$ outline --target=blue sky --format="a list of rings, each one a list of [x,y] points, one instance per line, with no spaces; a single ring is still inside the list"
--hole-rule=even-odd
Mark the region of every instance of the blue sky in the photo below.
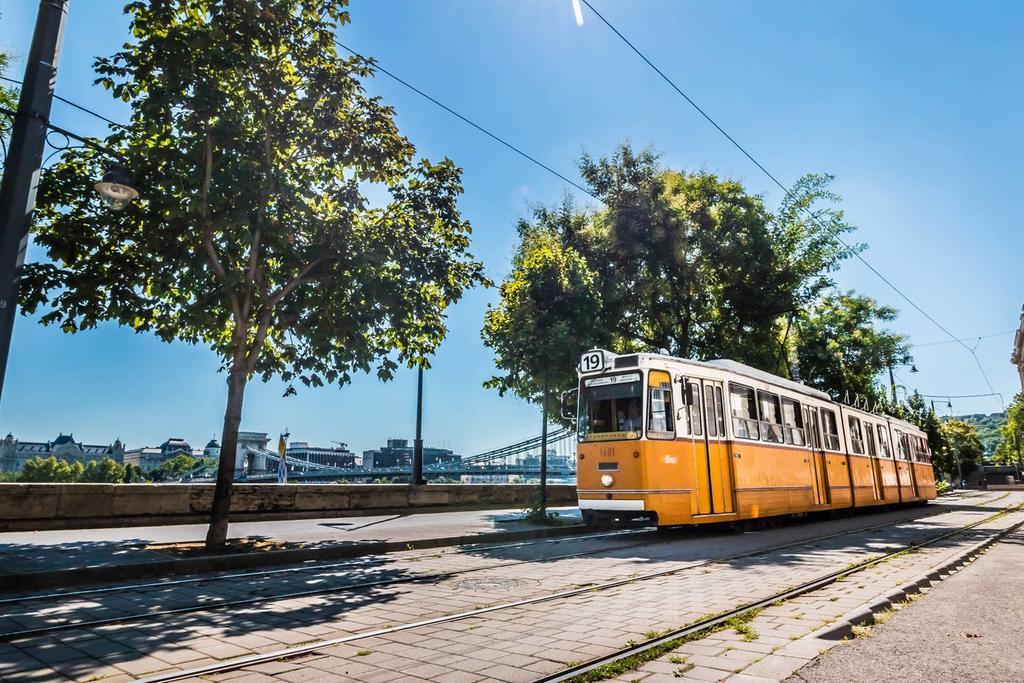
[[[1017,201],[1023,185],[1024,53],[1024,5],[1014,2],[709,2],[593,0],[595,6],[786,184],[807,172],[831,172],[869,261],[958,337],[1013,330],[1024,301],[1024,236]],[[352,0],[352,23],[338,35],[342,41],[572,178],[579,153],[605,154],[621,141],[656,147],[670,167],[708,170],[739,179],[776,207],[780,192],[588,12],[578,28],[568,0]],[[219,434],[226,392],[216,357],[205,348],[170,344],[113,325],[73,336],[19,318],[0,412],[0,429],[26,439],[46,439],[68,430],[86,441],[106,443],[118,436],[132,446],[158,444],[171,435],[197,443]],[[497,281],[506,273],[515,243],[515,221],[534,205],[559,201],[566,185],[380,74],[366,85],[396,108],[400,127],[426,158],[450,157],[465,170],[462,210],[474,227],[474,251]],[[425,439],[467,454],[536,434],[539,418],[534,407],[480,387],[493,371],[492,356],[479,339],[483,313],[498,292],[476,290],[450,311],[450,332],[426,378]],[[390,437],[412,437],[416,375],[408,370],[386,385],[366,376],[343,388],[305,389],[285,400],[281,383],[253,383],[247,391],[242,428],[275,433],[289,428],[294,438],[322,444],[339,439],[362,451]],[[127,119],[125,106],[91,83],[93,57],[110,54],[129,38],[121,0],[72,2],[56,92],[117,120]],[[908,386],[930,394],[975,394],[989,391],[969,354],[954,343],[915,348],[918,373],[898,372]],[[840,287],[857,289],[902,310],[894,328],[922,344],[945,340],[943,334],[859,263],[851,260],[836,276]],[[0,0],[0,47],[16,56],[10,76],[21,78],[37,4],[28,0]],[[980,340],[976,353],[994,385],[1008,400],[1019,387],[1009,358],[1011,334]],[[53,122],[83,134],[103,135],[103,123],[57,102]],[[956,413],[998,411],[996,398],[953,400]]]

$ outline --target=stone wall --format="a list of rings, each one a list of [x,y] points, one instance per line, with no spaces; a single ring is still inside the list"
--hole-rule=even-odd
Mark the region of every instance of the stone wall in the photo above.
[[[214,490],[213,484],[13,484],[0,483],[0,531],[196,523],[207,521]],[[234,521],[310,518],[382,513],[528,507],[538,490],[535,485],[511,484],[433,484],[422,486],[399,484],[234,484],[231,515]],[[570,485],[550,485],[549,500],[552,506],[576,504],[575,486]]]

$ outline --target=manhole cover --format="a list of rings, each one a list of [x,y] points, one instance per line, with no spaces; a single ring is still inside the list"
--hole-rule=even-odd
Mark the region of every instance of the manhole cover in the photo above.
[[[466,579],[455,582],[452,586],[457,590],[461,590],[481,592],[490,592],[509,591],[522,587],[540,584],[537,580],[494,577],[477,577],[479,578]]]

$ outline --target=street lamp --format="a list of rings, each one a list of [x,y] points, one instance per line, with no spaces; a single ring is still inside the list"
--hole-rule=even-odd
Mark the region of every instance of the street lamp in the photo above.
[[[106,205],[115,212],[123,209],[140,194],[134,186],[135,180],[126,167],[119,163],[115,163],[110,166],[100,182],[95,183],[95,188]]]

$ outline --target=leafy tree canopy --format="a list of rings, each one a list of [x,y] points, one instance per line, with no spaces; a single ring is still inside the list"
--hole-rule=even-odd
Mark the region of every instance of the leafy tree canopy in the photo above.
[[[1024,393],[1018,393],[1007,408],[1006,415],[1006,421],[999,429],[1000,440],[995,450],[995,461],[1000,464],[1024,464]]]
[[[609,158],[582,157],[579,168],[592,193],[604,203],[602,209],[577,209],[569,200],[558,208],[537,210],[533,222],[520,227],[520,244],[511,272],[503,283],[501,302],[487,314],[484,341],[495,350],[500,373],[487,384],[531,398],[537,396],[542,384],[541,368],[559,367],[553,380],[564,387],[574,383],[573,367],[581,350],[600,345],[617,352],[668,350],[672,355],[701,359],[728,357],[775,372],[781,368],[785,317],[813,303],[832,282],[829,275],[850,252],[838,238],[853,229],[833,205],[839,198],[829,190],[830,176],[805,175],[774,214],[766,208],[761,197],[747,193],[740,183],[704,171],[690,172],[661,168],[655,153],[623,145]],[[545,307],[535,305],[541,281],[556,281],[561,289],[551,300],[565,303],[568,326],[557,335],[557,348],[542,354],[537,333],[553,327],[541,317]]]
[[[880,305],[870,297],[848,292],[827,296],[803,311],[796,317],[795,352],[801,378],[808,384],[841,399],[849,392],[867,397],[873,405],[886,398],[886,390],[876,383],[876,377],[890,365],[906,364],[912,361],[906,337],[882,328],[879,324],[895,320],[897,312],[894,308]]]
[[[0,85],[0,106],[4,107],[11,110],[16,110],[18,99],[18,92],[15,88],[5,85]],[[6,115],[0,114],[0,140],[6,141],[11,132],[13,121]],[[0,51],[0,75],[7,76],[7,71],[10,64],[10,55]]]
[[[105,483],[123,483],[125,476],[125,467],[112,459],[106,458],[98,462],[94,460],[89,462],[85,467],[81,477],[79,478],[79,482]]]
[[[952,418],[943,422],[941,426],[942,438],[942,451],[940,455],[940,469],[951,474],[957,474],[957,463],[959,462],[961,474],[966,478],[968,472],[976,467],[982,456],[983,448],[974,426],[958,418]]]
[[[513,270],[501,286],[499,304],[488,307],[482,336],[485,343],[495,351],[497,366],[502,372],[486,382],[485,386],[496,388],[501,395],[510,390],[522,398],[540,403],[545,386],[565,388],[574,384],[576,357],[602,339],[594,333],[599,329],[602,298],[597,286],[595,273],[580,254],[561,240],[561,234],[579,223],[580,218],[568,202],[556,210],[536,209],[533,222],[522,221],[519,226],[520,243],[513,259]]]
[[[21,290],[23,310],[73,333],[109,320],[161,338],[206,344],[219,355],[228,374],[228,397],[209,545],[217,549],[224,544],[238,429],[246,384],[253,375],[315,386],[348,383],[352,372],[375,370],[386,380],[400,364],[424,364],[446,333],[445,312],[468,287],[486,282],[481,265],[468,254],[470,225],[460,216],[461,172],[450,160],[416,160],[413,144],[398,132],[391,107],[366,94],[361,81],[374,74],[370,60],[338,56],[334,32],[349,21],[345,0],[170,0],[128,3],[133,40],[113,56],[96,60],[97,81],[132,108],[128,125],[114,128],[104,144],[122,152],[143,193],[121,213],[108,210],[88,187],[110,161],[92,149],[71,151],[43,178],[35,218],[35,239],[50,260],[24,267]],[[372,206],[365,193],[371,185],[388,198]]]
[[[149,472],[149,478],[156,482],[160,482],[179,478],[184,476],[191,472],[199,465],[201,461],[187,454],[183,453],[167,459],[154,469]]]
[[[80,462],[68,462],[51,455],[47,458],[35,457],[26,461],[18,478],[20,482],[52,482],[67,483],[79,481],[83,474],[84,468]]]

